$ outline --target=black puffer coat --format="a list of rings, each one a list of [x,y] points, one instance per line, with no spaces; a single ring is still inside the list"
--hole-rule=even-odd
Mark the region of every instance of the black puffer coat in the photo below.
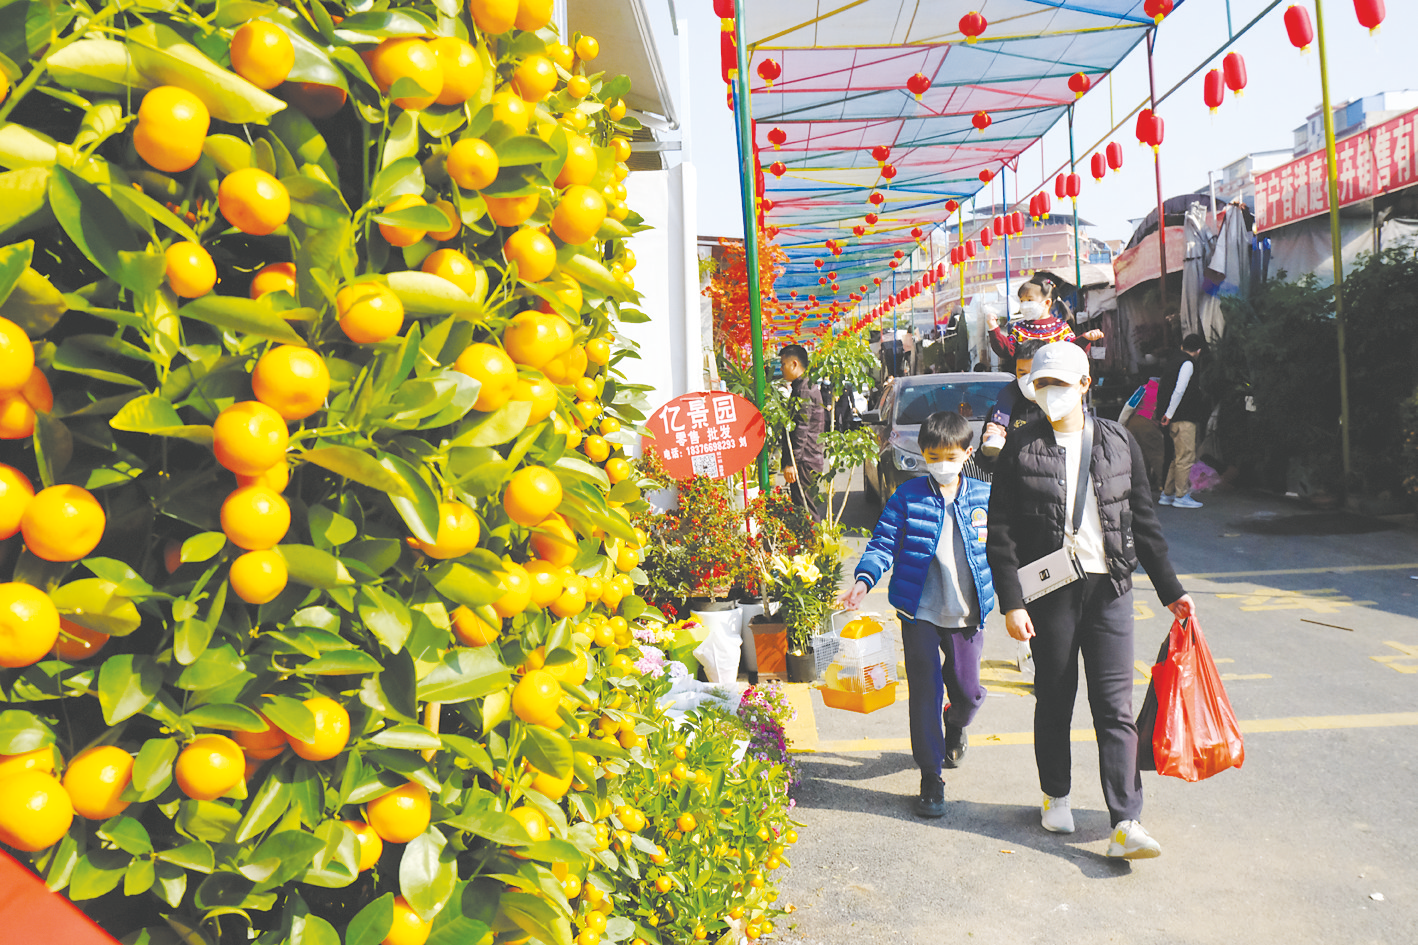
[[[1024,607],[1018,572],[1021,565],[1063,548],[1065,533],[1065,454],[1047,421],[1037,420],[1011,432],[995,466],[988,521],[988,556],[1001,611]],[[1090,483],[1097,498],[1110,577],[1118,595],[1132,588],[1131,575],[1141,561],[1163,604],[1171,604],[1185,593],[1168,558],[1168,549],[1153,505],[1151,489],[1141,451],[1127,430],[1113,421],[1095,418]]]

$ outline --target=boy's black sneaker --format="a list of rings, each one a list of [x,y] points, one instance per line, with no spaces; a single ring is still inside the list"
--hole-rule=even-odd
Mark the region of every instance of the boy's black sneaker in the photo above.
[[[958,767],[968,748],[968,736],[965,730],[954,726],[945,725],[945,754],[942,761],[944,767],[953,769]]]
[[[938,818],[943,816],[945,812],[944,797],[944,784],[938,775],[922,774],[920,794],[915,803],[915,811],[918,816],[925,818]]]

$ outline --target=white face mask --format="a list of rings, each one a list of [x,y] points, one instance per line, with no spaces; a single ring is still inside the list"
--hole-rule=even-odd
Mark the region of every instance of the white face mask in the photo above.
[[[1080,386],[1072,385],[1066,387],[1051,386],[1036,389],[1036,401],[1051,422],[1058,422],[1071,414],[1081,403],[1083,391]]]
[[[1020,313],[1023,318],[1030,320],[1036,320],[1042,318],[1046,313],[1046,309],[1045,305],[1042,301],[1030,300],[1020,302]]]
[[[954,462],[945,461],[936,463],[926,463],[926,470],[938,485],[948,485],[957,480],[964,466],[964,462]]]

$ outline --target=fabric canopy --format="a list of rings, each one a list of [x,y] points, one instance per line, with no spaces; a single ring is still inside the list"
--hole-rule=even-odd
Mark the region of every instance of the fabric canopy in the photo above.
[[[1155,21],[1144,12],[1145,0],[837,0],[776,0],[744,4],[755,150],[764,173],[764,197],[772,203],[763,221],[789,259],[788,271],[776,282],[780,299],[817,295],[817,306],[803,305],[802,333],[831,320],[834,301],[850,310],[848,295],[875,277],[888,277],[895,249],[913,250],[918,241],[909,231],[947,222],[947,200],[966,203],[985,186],[979,172],[1010,165],[1063,117],[1076,97],[1069,78],[1082,72],[1095,87],[1144,37]],[[961,32],[963,16],[977,11],[989,24],[973,43]],[[819,283],[818,258],[838,274],[836,295]],[[886,146],[895,176],[888,179],[871,149]],[[758,69],[771,58],[781,69],[770,86]],[[918,100],[907,84],[916,73],[930,81]],[[976,129],[975,115],[988,114],[987,128]],[[867,201],[874,190],[884,198],[877,206]],[[783,165],[781,177],[768,172],[777,161]],[[836,241],[841,253],[833,256],[827,241]]]

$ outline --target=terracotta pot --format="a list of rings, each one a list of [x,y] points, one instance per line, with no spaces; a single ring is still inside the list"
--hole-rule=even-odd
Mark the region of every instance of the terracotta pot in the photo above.
[[[771,623],[755,620],[752,625],[759,677],[776,677],[780,678],[786,673],[787,627],[785,623]]]

